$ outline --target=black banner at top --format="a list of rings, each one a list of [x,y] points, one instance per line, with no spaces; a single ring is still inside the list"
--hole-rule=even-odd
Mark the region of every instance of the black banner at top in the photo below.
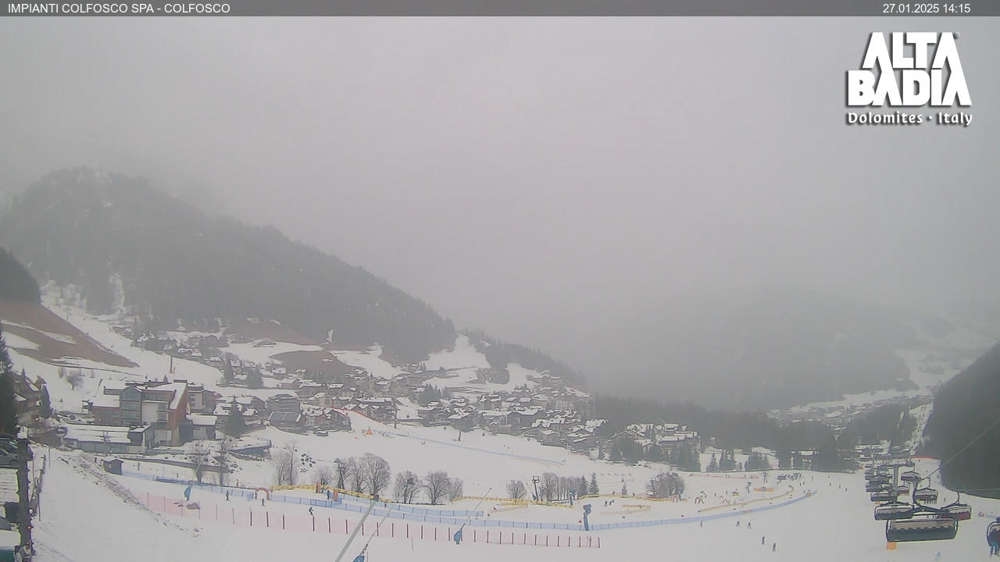
[[[889,2],[870,0],[809,1],[805,0],[443,0],[272,0],[166,1],[160,0],[98,1],[12,2],[0,0],[0,16],[14,17],[149,16],[184,17],[285,16],[449,16],[486,17],[509,16],[615,16],[630,17],[653,16],[682,17],[744,16],[753,17],[907,16],[916,17],[957,17],[1000,16],[1000,0],[960,2]]]

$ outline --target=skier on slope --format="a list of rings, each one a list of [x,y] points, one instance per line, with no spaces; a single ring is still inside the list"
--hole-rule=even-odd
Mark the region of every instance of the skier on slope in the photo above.
[[[1000,517],[997,517],[995,521],[991,523],[987,529],[987,541],[990,548],[990,555],[993,556],[1000,554]]]

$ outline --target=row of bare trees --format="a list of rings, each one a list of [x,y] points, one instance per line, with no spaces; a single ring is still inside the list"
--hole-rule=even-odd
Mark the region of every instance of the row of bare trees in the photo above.
[[[445,499],[453,501],[463,496],[463,480],[451,477],[445,471],[433,471],[422,477],[409,470],[397,473],[394,483],[391,479],[392,474],[389,463],[380,456],[368,453],[360,457],[350,457],[336,460],[336,466],[320,465],[313,471],[314,482],[323,486],[329,486],[361,494],[382,495],[387,491],[389,484],[393,482],[393,497],[401,503],[417,503],[422,499],[431,504],[441,504]],[[287,445],[274,455],[275,481],[277,485],[296,485],[299,463],[293,446]]]
[[[463,496],[463,481],[458,478],[450,477],[445,471],[432,471],[422,478],[412,471],[405,471],[396,475],[394,487],[394,495],[397,501],[408,504],[417,502],[422,493],[428,503],[435,505],[443,503],[444,498],[453,501]]]
[[[599,490],[596,478],[596,474],[592,474],[589,484],[586,477],[575,478],[559,476],[553,473],[545,473],[536,482],[538,498],[534,498],[534,492],[532,496],[535,500],[548,502],[557,501],[563,501],[573,496],[578,498],[589,495],[595,496],[599,494]],[[507,495],[514,500],[520,500],[526,498],[529,492],[523,481],[517,480],[510,480],[507,485]]]
[[[580,497],[589,494],[589,488],[587,480],[584,476],[579,478],[560,476],[554,473],[546,472],[542,476],[538,484],[538,499],[546,502],[561,501],[569,500],[570,496]]]

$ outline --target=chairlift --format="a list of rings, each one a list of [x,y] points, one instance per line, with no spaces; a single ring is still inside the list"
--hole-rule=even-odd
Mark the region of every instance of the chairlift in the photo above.
[[[972,516],[972,509],[970,505],[961,502],[961,492],[958,492],[958,495],[955,501],[941,508],[942,514],[950,516],[960,521],[963,520],[969,520]]]
[[[970,505],[962,503],[954,503],[942,508],[943,513],[959,521],[972,519],[972,509]]]
[[[888,520],[886,524],[886,540],[890,542],[902,542],[940,540],[950,540],[955,538],[958,528],[958,520],[944,515],[933,515],[925,517],[916,517],[908,519]]]
[[[919,502],[934,503],[938,500],[938,492],[935,488],[928,487],[917,489],[914,493],[914,499]]]
[[[913,471],[907,471],[900,476],[900,480],[907,482],[917,482],[921,480],[920,476],[917,472]]]
[[[894,489],[896,493],[901,495],[909,493],[910,489],[907,485],[899,485],[894,488]]]
[[[895,520],[912,518],[914,514],[914,506],[910,504],[896,501],[893,501],[888,503],[877,505],[874,511],[874,519],[878,521],[887,520]]]
[[[873,502],[877,502],[881,503],[893,501],[897,499],[897,495],[894,491],[884,490],[880,490],[882,491],[877,491],[870,494],[870,500]]]

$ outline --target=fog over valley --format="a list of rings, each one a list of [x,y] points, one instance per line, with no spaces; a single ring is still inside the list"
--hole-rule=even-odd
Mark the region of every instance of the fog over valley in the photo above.
[[[916,388],[905,350],[966,349],[962,367],[1000,338],[1000,303],[996,296],[1000,247],[994,224],[999,166],[991,133],[1000,125],[994,35],[984,20],[950,20],[976,115],[969,127],[857,127],[844,124],[844,72],[858,66],[871,31],[903,28],[908,20],[696,19],[373,19],[132,21],[0,20],[0,76],[7,77],[0,107],[1,241],[39,280],[90,286],[92,304],[111,300],[104,279],[121,274],[131,303],[191,321],[200,314],[273,317],[318,340],[333,326],[352,346],[378,342],[403,363],[453,344],[456,330],[475,330],[541,353],[579,373],[595,391],[739,410],[771,409],[876,390]]]

